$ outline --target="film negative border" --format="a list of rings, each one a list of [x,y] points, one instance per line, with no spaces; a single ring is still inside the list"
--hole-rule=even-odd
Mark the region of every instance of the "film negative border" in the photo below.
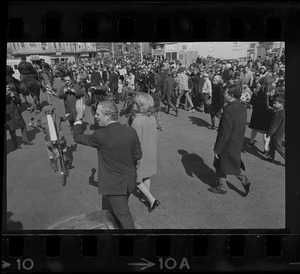
[[[214,235],[146,236],[120,236],[116,237],[110,236],[68,236],[63,237],[55,236],[47,236],[6,237],[2,238],[2,269],[3,273],[22,272],[74,272],[78,271],[78,262],[80,262],[80,269],[87,273],[99,270],[108,270],[113,272],[134,271],[148,272],[181,271],[197,272],[202,271],[235,271],[243,269],[243,271],[252,271],[262,269],[269,271],[279,271],[277,270],[295,271],[300,269],[300,236],[266,235],[250,235],[246,237],[242,235]]]
[[[90,272],[101,269],[109,270],[113,272],[130,271],[188,271],[193,272],[206,271],[262,270],[275,271],[279,269],[290,271],[300,270],[300,251],[299,218],[296,214],[299,203],[299,185],[296,180],[298,172],[294,165],[299,162],[298,146],[294,151],[290,151],[291,162],[286,165],[290,173],[286,173],[287,189],[286,219],[287,229],[282,233],[278,230],[274,232],[261,230],[256,235],[243,230],[240,234],[236,230],[219,232],[224,235],[212,235],[213,231],[172,231],[173,235],[168,231],[158,231],[159,236],[142,234],[156,234],[156,232],[143,231],[128,235],[114,235],[82,231],[80,236],[63,234],[50,232],[51,236],[33,231],[8,236],[11,232],[5,231],[6,235],[2,237],[2,272],[43,272],[81,271]],[[234,3],[224,6],[217,2],[201,4],[193,2],[173,3],[172,7],[159,3],[140,4],[136,3],[89,3],[74,5],[67,3],[10,2],[8,6],[8,34],[7,38],[8,42],[29,41],[152,41],[258,41],[282,40],[286,42],[287,54],[287,66],[292,69],[287,74],[287,80],[290,89],[297,89],[295,81],[298,76],[299,49],[300,23],[299,4],[293,5],[291,1],[283,2],[263,3],[259,5],[248,3]],[[288,111],[291,118],[299,106],[291,105]],[[288,134],[291,143],[297,143],[297,136]],[[294,118],[287,126],[298,128]],[[297,94],[292,100],[298,101]]]
[[[113,3],[87,3],[83,5],[75,4],[70,8],[70,4],[66,3],[38,3],[34,2],[29,5],[25,3],[11,3],[8,7],[8,39],[13,42],[18,40],[35,41],[50,41],[54,40],[73,41],[80,39],[80,41],[156,41],[184,41],[249,40],[284,40],[288,37],[289,27],[296,16],[297,11],[292,8],[288,3],[284,4],[275,2],[271,5],[264,3],[256,6],[252,4],[240,3],[233,3],[224,6],[217,2],[201,4],[190,2],[167,4],[157,3]],[[39,9],[39,13],[34,12]]]

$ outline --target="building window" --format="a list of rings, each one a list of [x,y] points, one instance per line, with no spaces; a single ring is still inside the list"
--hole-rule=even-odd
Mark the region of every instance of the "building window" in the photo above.
[[[56,43],[53,43],[53,48],[56,49],[57,49],[57,47]]]
[[[41,43],[41,46],[43,50],[46,50],[47,48],[47,43]]]
[[[30,48],[36,48],[36,43],[29,43]]]
[[[187,45],[182,45],[182,50],[186,50],[187,49]]]
[[[242,44],[239,42],[233,42],[233,49],[234,51],[238,51],[242,50]]]
[[[21,42],[20,45],[21,43],[21,48],[24,49],[25,49],[25,43]]]

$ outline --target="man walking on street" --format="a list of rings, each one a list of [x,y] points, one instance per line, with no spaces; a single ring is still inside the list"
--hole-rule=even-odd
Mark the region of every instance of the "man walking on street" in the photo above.
[[[242,94],[242,90],[240,86],[235,84],[231,84],[226,87],[224,95],[227,104],[224,108],[220,121],[217,137],[214,148],[214,167],[216,168],[216,172],[218,185],[214,188],[210,188],[209,191],[218,194],[227,194],[226,185],[226,175],[235,175],[241,182],[245,190],[245,196],[249,193],[250,183],[245,175],[241,173],[241,168],[245,170],[245,168],[241,160],[241,151],[243,144],[247,121],[247,111],[244,105],[238,101]]]
[[[96,130],[93,134],[88,135],[83,133],[82,119],[84,115],[84,111],[85,107],[82,98],[76,104],[77,117],[74,126],[73,133],[74,141],[81,144],[92,147],[97,148],[98,158],[98,193],[106,197],[110,204],[112,214],[120,223],[122,229],[135,229],[128,204],[129,196],[134,190],[136,186],[137,175],[136,170],[137,163],[142,157],[142,152],[140,142],[136,131],[132,128],[125,125],[121,125],[118,121],[119,115],[117,105],[112,101],[107,101],[99,102],[96,110],[95,119],[99,122],[100,129]]]
[[[114,95],[115,100],[114,100],[116,104],[119,104],[119,100],[118,87],[119,76],[116,71],[116,67],[112,67],[111,70],[112,71],[110,76],[110,80],[109,81],[108,86],[110,89],[110,90]]]

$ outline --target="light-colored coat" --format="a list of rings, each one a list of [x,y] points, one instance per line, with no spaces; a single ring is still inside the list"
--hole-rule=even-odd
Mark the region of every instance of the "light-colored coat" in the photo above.
[[[137,182],[141,182],[145,178],[151,177],[157,173],[157,125],[156,120],[154,116],[148,116],[141,114],[137,114],[131,126],[135,129],[139,138],[142,150],[142,157],[138,164],[137,169]]]

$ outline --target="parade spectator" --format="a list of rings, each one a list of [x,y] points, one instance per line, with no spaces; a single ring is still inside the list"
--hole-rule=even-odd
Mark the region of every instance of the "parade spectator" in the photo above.
[[[97,109],[95,117],[99,123],[100,129],[89,135],[83,133],[82,119],[84,116],[84,104],[82,98],[76,102],[77,115],[74,127],[74,141],[80,144],[92,147],[97,149],[98,159],[98,194],[106,197],[110,204],[112,216],[118,220],[122,229],[135,229],[128,203],[129,195],[135,190],[137,175],[136,170],[137,162],[142,158],[142,152],[139,138],[135,130],[125,125],[121,125],[118,121],[118,109],[116,104],[112,101],[104,101],[98,103]]]
[[[172,73],[169,69],[166,79],[165,77],[163,88],[164,86],[163,95],[165,97],[166,97],[167,106],[166,107],[166,113],[169,114],[170,108],[174,110],[175,112],[176,118],[178,115],[178,108],[173,105],[172,98],[174,94],[176,88],[178,84],[172,76]]]
[[[117,68],[112,66],[111,71],[110,79],[107,85],[110,89],[114,96],[114,100],[116,104],[119,104],[119,100],[118,85],[119,76],[117,72]]]
[[[253,82],[253,74],[249,67],[247,66],[245,66],[244,71],[244,76],[242,80],[242,84],[244,85],[248,85],[246,86],[251,87]]]
[[[233,66],[229,69],[228,74],[229,72],[229,80],[233,80],[235,77],[235,73],[237,72],[238,68],[236,64],[232,65]]]
[[[151,88],[151,95],[153,99],[154,103],[153,109],[154,107],[153,115],[155,116],[157,124],[157,129],[160,129],[158,130],[163,131],[163,128],[160,115],[160,109],[161,99],[157,89],[155,87],[155,83]]]
[[[145,93],[137,93],[135,97],[135,103],[134,107],[136,112],[136,114],[131,126],[135,129],[139,138],[142,150],[142,157],[139,161],[137,167],[137,178],[138,188],[145,196],[149,200],[148,209],[149,213],[153,211],[157,207],[160,205],[159,201],[153,197],[150,191],[151,177],[157,173],[157,125],[156,120],[152,114],[153,110],[154,103],[153,98],[149,95]],[[144,202],[146,200],[141,200]]]
[[[189,110],[189,112],[194,112],[195,110],[194,106],[191,99],[189,90],[188,81],[188,76],[184,68],[180,68],[179,71],[179,94],[176,101],[176,110],[178,109],[181,97],[182,97],[184,94],[187,100],[190,105]]]
[[[128,82],[128,87],[132,89],[133,90],[135,90],[135,76],[133,70],[131,70],[129,71],[129,75],[128,79],[126,79]]]
[[[96,86],[98,86],[103,85],[103,81],[97,66],[95,66],[91,74],[91,85]]]
[[[162,79],[159,73],[159,69],[157,68],[155,68],[154,83],[155,88],[157,92],[161,97],[162,94]]]
[[[226,62],[222,62],[220,72],[220,74],[224,82],[225,83],[226,83],[230,80],[229,71],[227,67],[226,66]]]
[[[224,99],[223,84],[223,80],[221,76],[217,74],[212,80],[212,99],[211,97],[212,102],[209,108],[209,110],[211,118],[211,124],[210,129],[214,130],[216,129],[215,122],[215,117],[219,118],[220,119],[224,105]]]
[[[214,147],[214,166],[216,169],[217,181],[218,185],[208,190],[217,194],[227,194],[227,189],[226,175],[235,175],[241,182],[245,190],[245,195],[248,194],[250,187],[250,182],[243,172],[241,172],[241,168],[245,169],[241,159],[241,151],[243,144],[247,120],[247,110],[239,101],[242,92],[239,85],[229,84],[226,88],[224,94],[226,105],[222,114],[219,126],[217,138]]]
[[[260,77],[262,78],[266,76],[268,72],[265,66],[261,66],[259,69]]]
[[[84,92],[79,85],[78,85],[73,82],[72,81],[70,75],[65,75],[64,78],[65,85],[61,87],[61,88],[58,95],[59,99],[63,99],[64,101],[65,110],[65,114],[68,118],[68,120],[70,124],[71,129],[71,133],[72,133],[72,129],[74,124],[77,113],[76,112],[76,100],[84,96]]]
[[[202,89],[203,100],[204,106],[204,111],[205,113],[209,113],[209,104],[208,104],[210,97],[211,99],[212,91],[212,87],[211,82],[208,77],[208,74],[206,73],[203,74],[204,81]]]
[[[15,149],[21,148],[17,140],[16,131],[17,129],[21,129],[22,135],[22,141],[24,145],[33,145],[33,143],[28,140],[27,131],[26,125],[21,113],[20,107],[21,101],[15,89],[15,86],[7,82],[6,87],[6,128],[9,132]]]
[[[273,115],[272,117],[270,126],[266,134],[266,138],[270,138],[270,149],[266,156],[266,159],[271,162],[274,162],[275,156],[275,151],[277,151],[285,160],[285,148],[282,146],[282,142],[285,135],[285,122],[284,97],[281,93],[281,95],[275,98],[273,102]]]
[[[268,94],[272,88],[273,89],[271,84],[266,84],[268,85],[263,85],[254,91],[251,98],[250,103],[253,109],[250,121],[249,128],[251,128],[251,138],[248,146],[253,147],[255,143],[255,139],[258,132],[263,133],[264,150],[263,154],[267,154],[269,149],[269,145],[270,139],[266,137],[266,133],[269,128],[271,121],[271,117],[272,113],[269,106],[269,96]]]

